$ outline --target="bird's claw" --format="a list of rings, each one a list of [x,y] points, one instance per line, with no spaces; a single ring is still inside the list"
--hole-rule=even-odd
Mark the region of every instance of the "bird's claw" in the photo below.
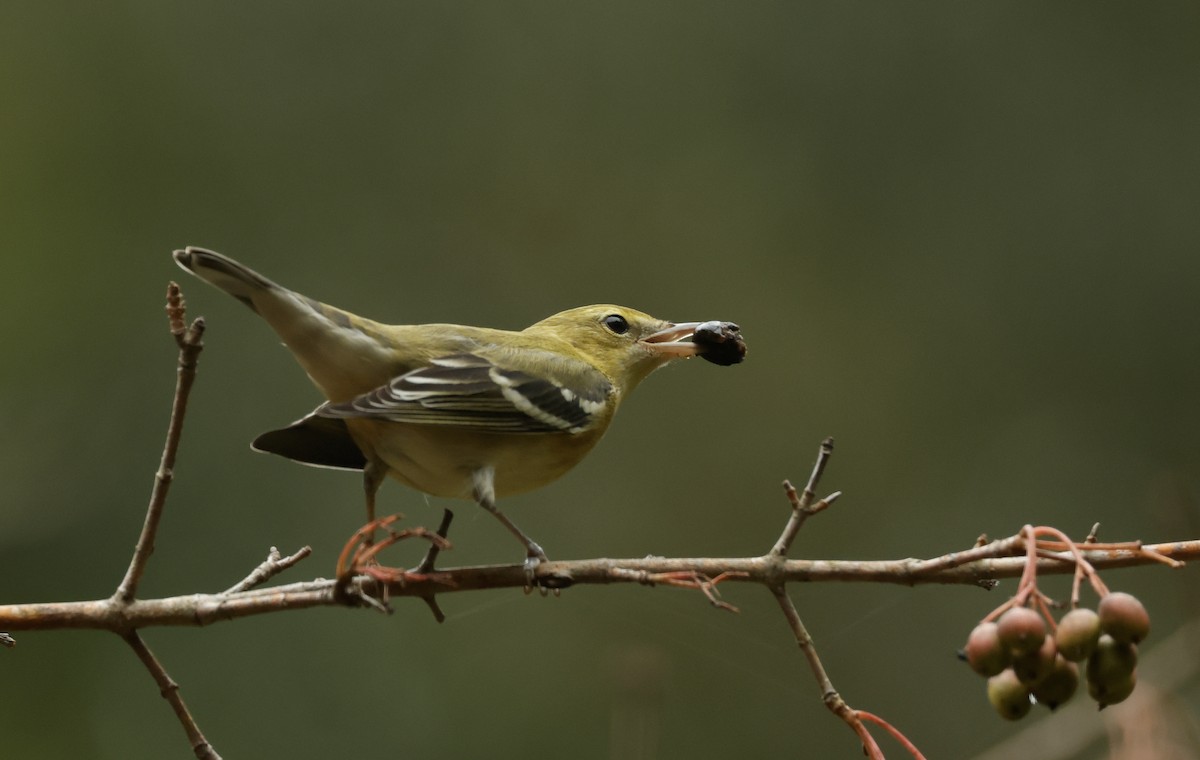
[[[549,560],[543,549],[537,544],[531,541],[527,548],[527,555],[523,564],[523,569],[526,582],[524,588],[526,594],[530,593],[536,586],[544,597],[548,589],[537,580],[537,570],[541,563]]]
[[[530,593],[535,585],[537,585],[536,574],[537,567],[542,563],[542,558],[535,556],[527,556],[524,562],[523,567],[525,578],[525,583],[524,590],[526,594]]]

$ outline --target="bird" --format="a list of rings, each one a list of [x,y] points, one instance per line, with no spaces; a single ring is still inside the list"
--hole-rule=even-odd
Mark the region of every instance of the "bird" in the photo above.
[[[368,522],[375,521],[376,492],[388,477],[431,496],[471,499],[497,518],[524,547],[526,576],[531,579],[547,553],[497,507],[497,499],[541,488],[576,466],[603,436],[624,398],[651,372],[673,361],[698,356],[723,366],[741,362],[747,351],[738,326],[728,321],[670,322],[624,306],[600,304],[564,310],[518,331],[450,324],[387,325],[367,319],[289,290],[227,256],[192,245],[172,252],[178,266],[241,301],[267,322],[327,400],[293,424],[258,435],[251,448],[310,465],[362,471]]]

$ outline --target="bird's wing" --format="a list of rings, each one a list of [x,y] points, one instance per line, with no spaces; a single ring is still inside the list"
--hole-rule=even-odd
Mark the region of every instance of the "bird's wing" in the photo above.
[[[517,433],[579,432],[589,427],[606,405],[613,390],[612,385],[602,373],[590,367],[572,366],[571,371],[548,377],[500,364],[479,354],[465,353],[433,359],[430,364],[399,376],[387,384],[344,403],[327,403],[315,411],[318,416],[330,418],[363,418],[416,424],[443,425],[488,432]]]

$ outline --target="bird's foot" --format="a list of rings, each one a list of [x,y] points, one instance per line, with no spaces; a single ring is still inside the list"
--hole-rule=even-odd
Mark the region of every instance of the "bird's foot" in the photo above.
[[[523,564],[523,568],[526,582],[524,588],[526,594],[531,593],[533,588],[537,587],[544,597],[547,589],[539,583],[537,577],[537,570],[541,563],[548,560],[546,553],[536,542],[529,540],[527,546],[527,554]]]
[[[544,551],[535,542],[531,542],[523,566],[526,582],[524,589],[525,593],[530,594],[535,586],[541,595],[545,596],[552,592],[556,596],[560,595],[562,589],[572,585],[573,581],[569,575],[546,572],[539,573],[538,571],[543,562],[550,562]]]

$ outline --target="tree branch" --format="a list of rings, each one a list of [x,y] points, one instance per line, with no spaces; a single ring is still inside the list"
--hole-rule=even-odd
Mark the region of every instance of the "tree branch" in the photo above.
[[[650,576],[667,573],[692,573],[712,578],[728,573],[726,583],[754,583],[771,586],[779,582],[846,582],[887,583],[909,586],[934,584],[988,586],[993,580],[1021,577],[1027,560],[1022,556],[977,559],[964,564],[945,566],[939,558],[862,561],[828,560],[786,560],[777,568],[770,557],[734,558],[607,558],[544,562],[536,574],[569,580],[569,585],[603,585],[628,582],[655,585]],[[119,610],[110,600],[0,605],[0,628],[11,630],[47,630],[73,628],[101,629],[119,632],[150,626],[200,626],[255,615],[343,604],[334,597],[335,580],[316,580],[231,593],[195,594],[148,600],[136,600]],[[460,567],[440,570],[420,579],[386,584],[388,598],[433,596],[487,589],[524,588],[526,581],[523,564]],[[1129,550],[1084,551],[1085,558],[1098,570],[1152,564],[1158,561]],[[1147,545],[1147,549],[1178,560],[1200,558],[1200,540]],[[1070,553],[1062,553],[1062,559],[1038,559],[1038,574],[1073,574]],[[379,583],[374,579],[357,578],[354,583]]]

